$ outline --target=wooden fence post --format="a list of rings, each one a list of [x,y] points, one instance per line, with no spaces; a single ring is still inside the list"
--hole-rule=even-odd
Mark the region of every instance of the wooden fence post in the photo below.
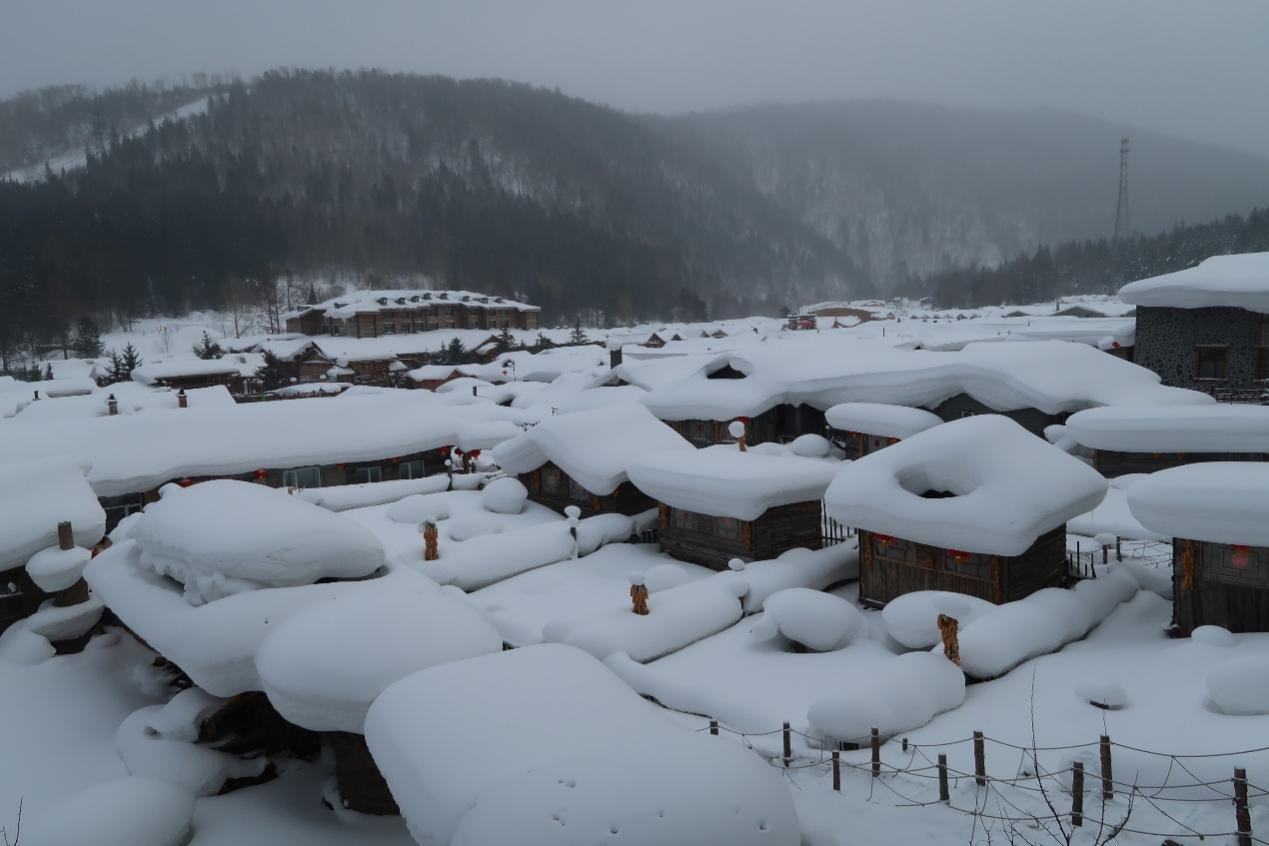
[[[1238,846],[1252,846],[1253,841],[1250,815],[1248,805],[1246,772],[1244,768],[1235,768],[1233,780],[1234,788],[1234,801],[1236,817]]]
[[[945,753],[939,753],[938,760],[939,800],[946,803],[950,801],[950,796],[948,782],[947,759]]]
[[[719,732],[719,724],[718,720],[711,719],[709,723],[709,731],[712,736],[718,736]]]
[[[1114,798],[1114,792],[1111,747],[1111,742],[1108,736],[1102,735],[1100,739],[1100,759],[1102,786],[1102,795],[1104,800],[1110,800]]]
[[[833,786],[833,791],[841,792],[840,751],[835,749],[831,751]]]
[[[73,549],[75,545],[74,540],[72,525],[70,521],[62,521],[57,524],[58,545],[60,549],[65,550]]]
[[[880,745],[879,728],[873,727],[870,734],[871,758],[871,765],[872,775],[874,778],[879,777],[881,770]]]
[[[1082,762],[1077,761],[1072,764],[1072,792],[1070,822],[1073,827],[1083,826],[1084,775],[1084,766]]]
[[[984,736],[981,731],[973,731],[973,737],[975,772],[975,782],[977,786],[986,786],[987,782],[985,767],[985,759]]]
[[[786,768],[790,766],[792,758],[791,743],[791,727],[789,722],[784,722],[782,727],[783,741],[783,755],[784,765]]]

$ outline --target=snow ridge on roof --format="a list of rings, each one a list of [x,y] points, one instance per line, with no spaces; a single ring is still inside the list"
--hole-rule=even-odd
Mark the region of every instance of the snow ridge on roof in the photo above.
[[[1127,502],[1133,516],[1146,528],[1160,535],[1221,543],[1269,547],[1269,464],[1257,462],[1202,462],[1159,471],[1131,485],[1126,492]]]
[[[1269,453],[1269,406],[1212,403],[1204,405],[1107,407],[1085,410],[1071,416],[1065,423],[1065,433],[1082,445],[1092,449],[1142,453],[1165,452],[1221,453]]]
[[[1181,308],[1234,307],[1269,314],[1269,252],[1210,256],[1194,267],[1129,283],[1119,290],[1119,297],[1126,302],[1141,306],[1155,306]]]
[[[1025,552],[1042,534],[1097,506],[1106,494],[1107,482],[1093,468],[1031,434],[1008,418],[997,415],[981,415],[940,425],[842,467],[824,497],[828,513],[845,525],[926,544],[980,553],[1014,556]],[[952,493],[950,498],[924,498],[929,491]]]

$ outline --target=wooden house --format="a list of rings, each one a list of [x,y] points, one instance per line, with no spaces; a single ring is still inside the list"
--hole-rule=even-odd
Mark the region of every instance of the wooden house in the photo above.
[[[631,479],[639,489],[657,501],[659,510],[659,540],[663,551],[676,558],[724,571],[733,557],[746,561],[771,559],[794,547],[816,549],[822,545],[821,496],[831,480],[835,467],[831,462],[742,451],[735,446],[714,446],[702,450],[647,453],[634,459],[627,468]]]
[[[561,511],[569,505],[577,506],[586,517],[600,513],[637,514],[656,507],[656,502],[629,482],[626,470],[627,462],[647,452],[691,453],[690,445],[641,405],[623,404],[548,418],[531,429],[494,447],[492,457],[501,469],[520,478],[534,501]]]
[[[540,308],[507,298],[460,291],[365,290],[306,306],[289,313],[286,318],[287,331],[310,335],[323,333],[350,338],[371,338],[446,329],[538,329]]]
[[[1090,409],[1073,414],[1065,424],[1064,433],[1092,454],[1094,466],[1108,478],[1137,473],[1151,473],[1174,467],[1205,462],[1262,462],[1269,458],[1269,406],[1208,403],[1186,405],[1150,406],[1131,405]]]
[[[835,520],[859,530],[861,602],[880,607],[899,596],[918,590],[942,590],[968,594],[998,603],[1019,599],[1042,588],[1062,585],[1066,578],[1065,523],[1101,503],[1108,483],[1086,464],[1032,435],[1007,417],[984,415],[936,426],[842,467],[825,497],[826,510]]]
[[[845,458],[853,460],[877,451],[943,422],[937,415],[922,409],[872,403],[842,403],[830,408],[825,414],[829,439],[845,453]]]
[[[1133,517],[1152,532],[1173,537],[1173,634],[1187,637],[1198,626],[1217,625],[1234,632],[1269,632],[1269,464],[1208,462],[1159,471],[1127,488],[1127,501]]]

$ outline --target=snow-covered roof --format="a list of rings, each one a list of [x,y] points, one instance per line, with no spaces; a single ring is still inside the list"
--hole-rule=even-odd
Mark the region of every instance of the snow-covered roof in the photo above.
[[[21,426],[6,420],[0,440],[0,462],[63,455],[71,447],[92,462],[89,480],[99,497],[147,491],[175,478],[245,474],[259,468],[282,468],[385,459],[455,444],[467,426],[516,414],[482,401],[457,406],[428,391],[384,390],[372,392],[349,391],[340,397],[285,400],[202,409],[158,409],[138,415],[59,420],[38,426]]]
[[[779,456],[740,451],[736,445],[719,445],[698,450],[646,453],[630,460],[628,470],[631,481],[641,490],[658,501],[683,510],[715,516],[754,521],[770,508],[795,503],[819,500],[833,478],[834,465],[823,461],[792,456]]]
[[[725,843],[734,846],[795,846],[801,841],[793,800],[778,773],[748,749],[684,728],[639,696],[600,661],[575,648],[554,644],[531,646],[426,669],[394,684],[375,701],[365,722],[369,750],[398,802],[411,834],[420,843],[447,843],[457,846],[522,843],[546,846],[613,841],[648,846],[652,844]]]
[[[846,525],[934,546],[1013,557],[1026,551],[1040,535],[1099,505],[1107,490],[1107,481],[1089,466],[1033,435],[1008,418],[997,415],[980,415],[940,425],[841,467],[824,497],[828,513]],[[925,498],[930,491],[952,493],[951,497]]]
[[[944,422],[932,412],[910,407],[875,403],[839,403],[826,411],[826,419],[829,426],[840,431],[861,433],[874,436],[905,438]]]
[[[511,309],[522,312],[541,311],[540,307],[517,301],[513,298],[460,290],[422,289],[366,289],[350,291],[345,294],[289,312],[287,316],[295,316],[313,310],[323,311],[334,316],[347,316],[355,313],[420,307],[430,305],[462,305],[469,308],[490,309]]]
[[[1234,307],[1269,314],[1269,252],[1210,256],[1194,267],[1130,283],[1119,290],[1119,297],[1126,302],[1141,306],[1157,306],[1183,308]]]
[[[140,548],[140,565],[185,584],[186,594],[195,604],[248,590],[309,584],[325,578],[357,578],[370,575],[384,565],[384,550],[375,536],[352,520],[276,488],[233,480],[212,480],[184,488],[166,487],[160,500],[147,506],[131,533]]]
[[[32,460],[0,465],[0,572],[24,565],[32,555],[57,543],[57,524],[63,521],[71,521],[76,545],[91,548],[102,538],[105,528],[105,515],[85,477],[90,465],[82,459],[65,456],[42,460]]]
[[[640,405],[628,403],[550,417],[522,434],[497,446],[492,453],[493,460],[508,473],[517,474],[529,472],[550,461],[594,495],[609,495],[627,479],[627,464],[639,457],[653,451],[677,455],[692,454],[692,447],[686,440]]]
[[[1141,453],[1172,452],[1199,453],[1269,453],[1269,406],[1214,403],[1204,405],[1163,406],[1143,407],[1136,406],[1089,409],[1073,415],[1065,422],[1065,433],[1080,444],[1091,449]]]
[[[1269,464],[1257,462],[1202,462],[1159,471],[1127,488],[1127,502],[1133,516],[1148,529],[1164,536],[1222,543],[1269,547]]]
[[[147,360],[131,372],[133,380],[145,384],[152,385],[162,380],[201,376],[229,375],[252,376],[264,363],[263,355],[251,353],[234,353],[215,359],[202,359],[192,355],[175,357],[151,361]]]
[[[1158,374],[1083,344],[1057,341],[971,343],[956,351],[909,350],[872,340],[859,340],[842,333],[793,333],[786,337],[752,340],[731,352],[697,362],[697,366],[683,378],[653,388],[644,400],[657,416],[666,420],[701,419],[723,420],[757,415],[780,404],[807,404],[823,410],[841,402],[869,402],[931,408],[959,394],[966,394],[998,412],[1033,407],[1051,415],[1104,405],[1212,402],[1211,398],[1200,393],[1161,385]],[[717,378],[731,371],[741,374],[741,378]]]
[[[453,365],[425,365],[408,371],[405,376],[415,382],[444,380],[449,378],[458,372],[458,367]]]
[[[134,382],[121,382],[98,388],[91,394],[72,396],[27,403],[12,417],[12,424],[42,424],[59,420],[104,416],[109,413],[109,397],[113,395],[117,403],[117,414],[124,415],[158,409],[175,409],[179,407],[176,389],[149,386]],[[235,400],[224,385],[185,389],[187,405],[192,409],[202,409],[216,407],[226,408],[235,405]]]

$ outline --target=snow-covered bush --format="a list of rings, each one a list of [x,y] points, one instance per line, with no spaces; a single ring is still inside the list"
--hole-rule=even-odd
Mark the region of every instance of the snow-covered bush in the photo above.
[[[831,444],[828,439],[820,435],[809,433],[796,438],[788,444],[788,449],[795,455],[810,458],[822,458],[829,455],[831,448]]]
[[[764,615],[760,623],[753,630],[755,636],[761,639],[768,639],[778,634],[813,651],[824,652],[841,648],[864,627],[863,615],[854,605],[838,596],[807,588],[790,588],[778,592],[769,597],[763,605]]]
[[[517,478],[505,477],[491,481],[481,492],[482,505],[489,511],[500,514],[520,514],[524,509],[528,494],[527,489]]]

